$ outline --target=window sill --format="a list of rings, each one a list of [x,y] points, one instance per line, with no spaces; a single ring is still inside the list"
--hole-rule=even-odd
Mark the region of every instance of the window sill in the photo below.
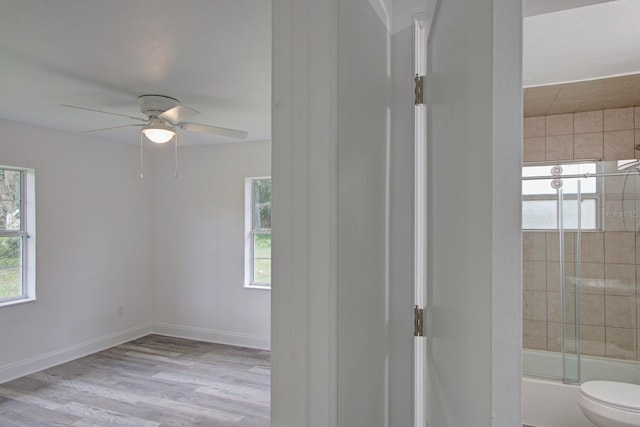
[[[270,290],[271,290],[271,286],[259,285],[249,284],[246,284],[245,283],[244,288],[249,289]]]
[[[29,297],[30,298],[23,298],[19,299],[0,302],[0,307],[10,306],[13,305],[31,302],[32,301],[36,301],[36,299],[34,296],[33,298]]]

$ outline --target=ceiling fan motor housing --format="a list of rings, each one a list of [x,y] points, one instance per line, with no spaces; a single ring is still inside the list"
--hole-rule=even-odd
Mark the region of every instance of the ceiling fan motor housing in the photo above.
[[[138,101],[141,112],[150,118],[155,117],[181,104],[177,99],[161,95],[143,95],[138,97]]]

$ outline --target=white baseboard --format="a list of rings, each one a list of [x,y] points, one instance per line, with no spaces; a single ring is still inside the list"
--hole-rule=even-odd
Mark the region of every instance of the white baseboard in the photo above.
[[[83,342],[7,365],[0,366],[0,384],[64,363],[134,340],[153,333],[162,335],[239,346],[266,350],[270,349],[270,337],[262,337],[236,333],[184,326],[158,323],[152,323],[138,326]]]
[[[152,323],[152,333],[181,338],[245,347],[267,350],[270,350],[270,337],[255,336],[231,332],[214,330],[187,326],[158,323]]]
[[[151,324],[146,324],[93,339],[24,360],[6,365],[0,367],[0,384],[36,372],[106,349],[150,334],[152,330]]]

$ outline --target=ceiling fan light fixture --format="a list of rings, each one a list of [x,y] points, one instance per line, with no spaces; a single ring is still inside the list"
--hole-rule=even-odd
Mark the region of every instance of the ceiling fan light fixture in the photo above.
[[[158,144],[168,143],[176,134],[174,130],[166,126],[159,121],[152,120],[150,124],[146,126],[142,129],[142,133],[151,141]]]

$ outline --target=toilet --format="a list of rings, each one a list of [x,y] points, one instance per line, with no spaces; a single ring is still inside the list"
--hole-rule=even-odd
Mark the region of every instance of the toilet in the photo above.
[[[629,427],[640,426],[640,385],[608,381],[590,381],[583,383],[580,387],[580,392],[578,398],[578,403],[584,415],[597,426],[602,427]]]

